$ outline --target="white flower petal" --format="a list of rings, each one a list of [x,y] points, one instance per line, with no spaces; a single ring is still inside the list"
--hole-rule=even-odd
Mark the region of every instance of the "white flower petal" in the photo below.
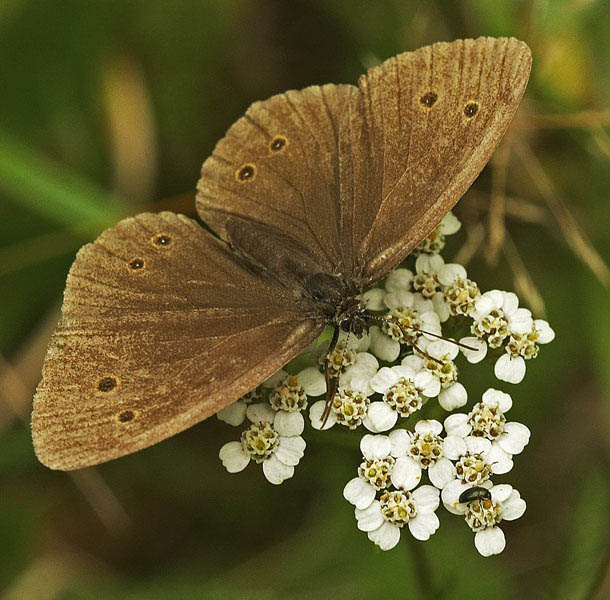
[[[250,455],[243,450],[241,442],[235,441],[226,443],[222,446],[219,452],[219,457],[223,465],[229,473],[234,473],[239,472],[246,468],[250,461]]]
[[[238,400],[216,413],[218,419],[233,426],[238,426],[244,421],[246,413],[247,405],[243,400]]]
[[[486,356],[488,348],[486,342],[478,338],[469,336],[458,340],[462,343],[476,350],[471,350],[466,348],[460,347],[462,353],[470,364],[476,364],[482,361]]]
[[[373,390],[378,393],[383,394],[392,386],[397,382],[400,377],[393,368],[383,367],[370,379],[370,384]]]
[[[545,344],[549,343],[554,340],[555,336],[555,332],[549,325],[547,321],[540,319],[536,319],[538,320],[534,320],[534,326],[539,336],[537,340],[537,344]]]
[[[450,318],[451,314],[450,308],[442,292],[435,292],[431,299],[433,305],[434,311],[438,316],[440,322],[446,322]]]
[[[467,279],[467,274],[466,269],[462,265],[450,263],[452,264],[446,264],[439,270],[438,275],[438,279],[441,284],[446,286],[450,285],[459,279]]]
[[[427,310],[429,311],[422,312],[420,316],[422,323],[422,330],[426,332],[433,333],[439,335],[441,334],[441,327],[440,318],[435,310]],[[434,339],[438,339],[433,336],[428,336],[425,332],[424,335],[428,337]]]
[[[467,451],[472,454],[482,454],[487,453],[491,450],[492,444],[489,439],[477,436],[469,436],[464,439],[466,445]]]
[[[370,349],[372,353],[380,359],[389,362],[394,362],[398,357],[400,353],[400,344],[398,341],[394,340],[384,333],[377,327],[373,326],[370,330],[371,338],[371,342]]]
[[[306,445],[305,440],[299,436],[286,437],[280,436],[279,441],[279,445],[274,455],[283,463],[289,466],[294,466],[298,465],[299,461],[303,457]]]
[[[379,288],[373,288],[365,292],[362,296],[362,304],[368,309],[372,311],[378,311],[385,310],[386,307],[383,301],[384,296],[387,295],[385,291]]]
[[[498,290],[492,290],[482,294],[475,302],[475,306],[473,315],[473,319],[477,320],[495,310],[499,310],[502,308],[503,298],[502,293]]]
[[[531,313],[528,309],[520,308],[507,318],[509,328],[512,333],[525,334],[529,333],[533,327],[533,321]]]
[[[387,291],[392,292],[398,290],[410,290],[411,283],[413,279],[413,274],[410,270],[403,268],[398,268],[393,270],[392,270],[386,279],[384,286]]]
[[[530,437],[530,430],[523,424],[516,422],[510,422],[505,425],[504,433],[497,441],[500,447],[509,454],[513,455],[521,453],[526,445],[528,444]]]
[[[459,503],[459,498],[462,492],[470,488],[470,485],[456,479],[443,488],[441,493],[441,497],[443,504],[448,511],[454,514],[464,514],[467,509],[467,505]]]
[[[465,437],[470,433],[471,427],[468,423],[468,414],[461,413],[457,413],[447,417],[444,421],[444,427],[448,435],[454,436]]]
[[[438,529],[440,522],[437,516],[434,512],[429,513],[418,513],[416,517],[408,522],[409,529],[414,538],[423,541],[428,540],[433,533]]]
[[[392,472],[391,477],[392,482],[395,488],[407,491],[416,487],[421,480],[421,468],[418,463],[409,457],[403,456],[396,459]]]
[[[389,437],[385,435],[379,435],[365,434],[360,442],[360,449],[364,458],[369,459],[385,458],[390,455],[392,445]]]
[[[423,369],[424,361],[422,357],[415,355],[409,355],[404,357],[401,361],[401,365],[410,367],[414,372],[418,372]]]
[[[442,457],[435,464],[428,467],[428,475],[431,482],[437,488],[442,489],[456,477],[456,470],[454,465],[448,458]]]
[[[415,432],[425,435],[426,434],[431,433],[435,435],[439,435],[442,431],[443,427],[439,421],[432,419],[423,419],[418,421],[414,428]]]
[[[493,499],[502,503],[508,499],[513,492],[513,488],[508,484],[499,484],[493,486],[490,490]]]
[[[491,407],[498,407],[502,413],[508,412],[512,406],[512,399],[509,394],[489,387],[482,396],[482,403]]]
[[[508,292],[502,291],[502,309],[507,317],[509,317],[517,311],[519,304],[519,300],[516,294],[512,292]]]
[[[299,436],[303,433],[304,427],[304,419],[301,412],[296,412],[278,411],[275,418],[274,425],[274,429],[282,436]]]
[[[281,369],[264,382],[262,385],[267,388],[274,388],[284,380],[288,375],[288,374],[285,370]]]
[[[313,367],[308,367],[298,373],[298,381],[305,391],[308,396],[320,396],[326,392],[326,383],[324,374],[317,368]]]
[[[370,403],[367,413],[363,423],[367,429],[376,433],[387,431],[393,427],[396,423],[398,418],[398,413],[393,409],[384,401],[379,401]]]
[[[368,352],[359,352],[356,356],[355,363],[348,369],[358,370],[371,376],[371,377],[376,373],[379,368],[379,363],[376,357],[372,354]]]
[[[435,315],[434,305],[431,300],[424,297],[421,293],[417,292],[418,293],[413,294],[413,308],[418,312],[423,320],[425,313],[431,313],[432,316],[429,318],[436,319],[439,324],[438,315]]]
[[[486,557],[500,553],[504,550],[506,542],[504,534],[499,527],[492,527],[476,533],[475,536],[475,546],[481,555]]]
[[[499,380],[514,384],[517,384],[521,382],[525,376],[526,368],[525,360],[520,356],[512,358],[507,354],[503,354],[495,363],[494,371],[495,375]]]
[[[363,509],[355,508],[355,516],[357,520],[357,525],[359,530],[369,532],[379,528],[384,522],[384,521],[379,500],[374,500],[369,506]]]
[[[443,445],[443,455],[452,460],[457,460],[461,455],[465,454],[466,450],[466,444],[464,438],[458,435],[447,435],[444,440]]]
[[[439,489],[429,485],[422,485],[412,492],[412,495],[415,501],[417,513],[424,513],[433,512],[438,508],[440,501]]]
[[[389,436],[388,436],[391,442],[391,455],[397,458],[403,456],[407,455],[410,447],[411,438],[405,429],[397,429],[390,432]]]
[[[509,472],[513,467],[512,455],[508,454],[499,446],[497,442],[493,442],[489,451],[485,453],[485,459],[491,466],[494,474],[504,474]]]
[[[426,350],[431,357],[441,360],[453,360],[459,352],[459,346],[450,342],[443,340],[437,340],[431,343],[430,343]]]
[[[276,413],[269,404],[263,403],[258,404],[252,404],[247,407],[246,412],[246,416],[252,423],[265,422],[273,423],[276,415]]]
[[[457,232],[461,227],[461,223],[459,219],[450,210],[443,218],[437,227],[437,231],[443,235],[451,235]]]
[[[343,490],[343,494],[346,500],[352,504],[357,508],[364,509],[371,505],[375,498],[376,494],[376,490],[372,485],[358,477],[356,477],[348,482]]]
[[[287,479],[292,477],[294,473],[294,467],[286,465],[277,458],[276,454],[263,461],[263,467],[262,465],[263,472],[267,480],[274,485],[278,485]]]
[[[435,397],[440,393],[441,387],[440,380],[431,373],[427,371],[423,371],[415,374],[414,381],[415,387],[424,395],[430,398]]]
[[[439,403],[444,410],[451,411],[463,406],[467,403],[467,392],[465,387],[459,382],[455,382],[441,392],[438,396]]]
[[[502,514],[501,512],[502,519],[509,520],[514,520],[520,518],[524,513],[526,509],[526,503],[520,496],[519,492],[517,490],[513,490],[511,494],[502,504]]]
[[[386,307],[391,310],[404,310],[412,307],[414,302],[414,295],[409,291],[397,289],[385,295],[383,301]]]
[[[368,532],[368,536],[369,540],[375,543],[381,550],[386,551],[395,547],[398,543],[400,539],[400,528],[388,522],[384,522],[380,527],[373,531]]]
[[[313,428],[319,430],[326,430],[332,427],[336,422],[336,417],[332,409],[323,428],[322,425],[322,417],[326,404],[326,400],[320,400],[312,405],[309,412],[310,421]]]

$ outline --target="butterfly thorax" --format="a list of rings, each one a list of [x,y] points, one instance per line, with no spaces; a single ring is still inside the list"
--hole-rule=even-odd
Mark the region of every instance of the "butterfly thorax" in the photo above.
[[[354,282],[344,277],[325,273],[316,273],[307,278],[305,286],[313,311],[319,315],[330,325],[338,326],[359,336],[367,331],[371,316],[361,301],[360,291]]]

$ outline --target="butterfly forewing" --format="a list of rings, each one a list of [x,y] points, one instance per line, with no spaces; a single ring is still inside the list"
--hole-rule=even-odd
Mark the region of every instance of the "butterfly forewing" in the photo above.
[[[391,58],[361,77],[359,87],[361,91],[368,143],[367,154],[359,157],[368,167],[362,179],[354,184],[367,190],[366,196],[355,194],[353,198],[342,198],[343,202],[354,202],[354,211],[357,215],[354,242],[363,258],[362,284],[371,283],[383,277],[427,235],[467,190],[489,159],[513,117],[525,89],[531,67],[531,54],[527,45],[513,38],[480,38],[449,43],[439,43]]]
[[[202,219],[224,239],[228,241],[227,222],[232,216],[247,219],[253,230],[261,223],[291,237],[315,259],[321,272],[351,271],[352,266],[343,255],[339,231],[341,222],[338,179],[340,125],[343,112],[351,100],[356,88],[348,85],[325,85],[287,92],[250,106],[245,115],[232,126],[203,165],[201,178],[198,185],[197,208]]]
[[[123,221],[80,251],[68,277],[60,323],[52,339],[35,399],[32,425],[35,449],[41,461],[52,468],[75,469],[112,459],[154,444],[206,418],[265,380],[317,337],[323,324],[310,319],[291,294],[267,283],[238,264],[226,246],[188,218],[168,213],[157,215],[145,214]]]

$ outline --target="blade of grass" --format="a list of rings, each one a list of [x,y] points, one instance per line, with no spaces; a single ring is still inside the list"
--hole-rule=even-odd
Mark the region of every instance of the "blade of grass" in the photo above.
[[[82,227],[85,222],[93,231],[98,232],[126,215],[127,211],[121,199],[101,189],[93,183],[61,166],[53,164],[51,160],[38,154],[3,131],[0,131],[0,191],[25,208],[61,225],[72,227]]]

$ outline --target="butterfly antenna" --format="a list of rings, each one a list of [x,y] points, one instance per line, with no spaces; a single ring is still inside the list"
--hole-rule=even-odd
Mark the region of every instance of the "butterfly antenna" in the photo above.
[[[478,350],[454,339],[450,338],[415,327],[410,327],[411,330],[440,339],[447,342],[452,343],[462,348],[474,351]],[[391,317],[383,316],[371,315],[371,319],[377,321],[396,324],[400,328],[404,336],[406,329],[403,324]]]

